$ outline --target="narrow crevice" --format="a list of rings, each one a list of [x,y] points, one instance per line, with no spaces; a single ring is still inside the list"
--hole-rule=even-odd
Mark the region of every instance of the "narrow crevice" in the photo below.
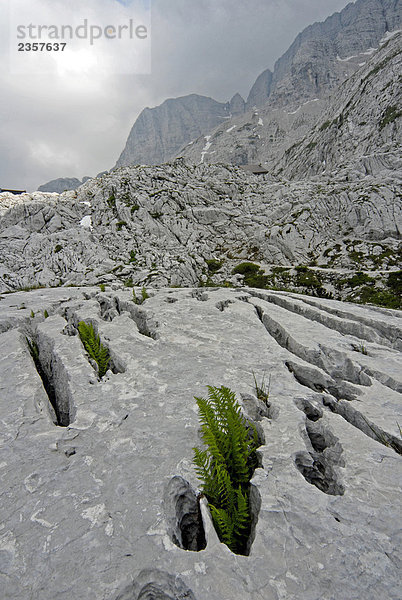
[[[392,434],[388,433],[370,420],[348,403],[343,400],[338,401],[333,397],[329,395],[323,395],[322,398],[323,405],[330,409],[333,412],[343,417],[348,422],[369,437],[387,447],[391,448],[397,453],[402,455],[402,440]]]
[[[174,476],[166,486],[163,500],[165,519],[170,539],[177,546],[183,549],[197,552],[206,548],[206,540],[202,517],[198,498],[195,492],[188,482],[179,476]]]
[[[130,318],[134,321],[140,334],[155,340],[159,338],[159,335],[157,331],[158,323],[151,317],[149,317],[145,309],[131,301],[117,299],[118,303],[119,314],[121,314],[125,311],[129,314]]]
[[[298,383],[316,392],[323,393],[321,392],[327,391],[338,399],[344,399],[349,401],[356,400],[361,393],[361,390],[349,383],[341,380],[336,381],[331,377],[325,373],[313,367],[305,365],[301,365],[292,361],[286,361],[285,365],[292,374]]]
[[[307,436],[307,440],[311,447],[308,451],[298,452],[295,457],[295,465],[309,483],[313,485],[323,492],[329,495],[343,495],[345,490],[343,485],[338,480],[338,476],[336,471],[337,467],[344,467],[345,465],[342,455],[343,449],[337,437],[325,426],[321,423],[322,410],[314,406],[312,403],[305,399],[298,398],[295,402],[296,406],[306,415],[306,422],[305,429]]]
[[[52,360],[46,362],[41,355],[40,345],[35,336],[26,337],[28,348],[36,369],[42,381],[43,387],[47,395],[55,416],[54,421],[55,425],[62,427],[67,427],[70,423],[70,403],[66,394],[61,395],[56,392],[56,388],[52,366]]]
[[[331,309],[316,302],[303,297],[297,298],[283,296],[249,290],[250,295],[285,309],[293,313],[301,316],[313,322],[317,322],[331,330],[336,331],[342,334],[351,335],[369,342],[376,342],[386,346],[393,346],[398,339],[391,327],[385,324],[375,323],[364,317],[358,317],[350,313],[337,309]],[[299,305],[297,302],[304,303]]]
[[[100,381],[110,370],[114,374],[120,374],[125,372],[125,368],[109,348],[103,339],[100,338],[97,323],[91,320],[87,322],[83,321],[77,324],[76,329],[82,344],[86,352],[88,361],[96,372]],[[81,331],[81,323],[86,327]]]

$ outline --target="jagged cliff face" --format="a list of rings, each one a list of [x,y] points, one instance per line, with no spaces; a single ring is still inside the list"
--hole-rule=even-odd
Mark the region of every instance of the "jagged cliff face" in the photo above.
[[[272,153],[276,158],[284,138],[289,138],[288,146],[298,141],[312,124],[309,108],[307,119],[303,118],[303,124],[298,120],[301,115],[289,120],[286,116],[269,114],[269,109],[280,109],[290,115],[304,103],[328,98],[335,92],[340,84],[347,79],[366,62],[386,33],[401,27],[401,0],[359,0],[354,4],[348,5],[344,10],[329,17],[325,22],[312,25],[299,34],[287,52],[278,60],[272,73],[269,69],[260,74],[252,88],[246,103],[237,93],[228,104],[218,103],[211,99],[193,95],[167,101],[155,109],[145,109],[132,128],[125,148],[117,163],[117,167],[132,164],[158,164],[181,154],[182,147],[203,135],[197,146],[186,152],[186,156],[196,161],[217,162],[222,160],[234,164],[243,164],[261,159],[257,139],[263,139],[265,147],[273,144]],[[221,151],[221,144],[212,150],[203,149],[211,140],[203,141],[205,135],[210,135],[216,127],[220,135],[225,132],[222,122],[230,128],[234,125],[249,129],[248,144],[242,139],[238,142],[242,148],[228,148],[226,152]],[[256,108],[264,110],[265,120],[274,123],[264,131],[252,131],[252,114]],[[222,144],[233,138],[233,134],[221,138]],[[241,118],[245,110],[249,111],[246,118]],[[269,157],[264,160],[270,165]]]
[[[133,164],[157,164],[165,162],[174,156],[183,146],[238,114],[244,112],[244,101],[238,93],[229,103],[221,103],[203,96],[193,94],[188,96],[168,100],[158,107],[144,109],[133,126],[127,141],[126,146],[118,160],[116,166],[123,166]]]
[[[349,177],[370,173],[377,173],[385,169],[395,170],[400,167],[400,126],[401,87],[400,82],[402,33],[397,32],[383,36],[378,49],[366,51],[363,61],[355,71],[328,99],[313,99],[305,102],[294,109],[286,108],[274,108],[271,101],[259,108],[248,112],[210,133],[206,149],[204,137],[198,140],[181,153],[192,162],[226,162],[234,164],[261,163],[273,174],[294,178],[300,178],[347,168]],[[350,58],[348,64],[356,59]]]
[[[322,98],[329,95],[367,59],[366,52],[378,47],[380,41],[387,31],[393,31],[401,26],[402,8],[400,0],[358,0],[355,4],[350,4],[342,11],[331,16],[325,22],[312,24],[299,34],[289,49],[276,63],[270,89],[270,100],[273,106],[280,107],[300,104],[313,98]]]
[[[314,129],[306,136],[302,142],[291,147],[277,164],[276,172],[290,178],[297,178],[336,171],[344,171],[350,177],[369,174],[376,174],[387,170],[397,173],[402,167],[400,148],[402,121],[402,89],[401,82],[402,62],[402,33],[397,33],[384,42],[379,51],[347,81],[341,86],[323,113]]]

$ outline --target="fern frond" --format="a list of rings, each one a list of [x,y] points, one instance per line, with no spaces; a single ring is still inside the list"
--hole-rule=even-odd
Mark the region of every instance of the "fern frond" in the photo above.
[[[227,510],[228,514],[234,514],[236,507],[236,495],[234,487],[229,474],[226,468],[222,465],[216,465],[216,477],[218,485],[219,497],[219,506]]]
[[[203,485],[203,490],[208,500],[214,525],[220,539],[224,543],[234,552],[245,554],[247,550],[247,541],[250,533],[251,521],[249,498],[250,479],[256,464],[256,450],[258,446],[258,434],[256,428],[246,420],[233,392],[224,386],[217,388],[208,386],[208,399],[196,398],[200,416],[202,438],[206,446],[205,451],[194,447],[194,461],[197,474]]]
[[[105,374],[107,372],[110,360],[109,350],[101,343],[99,335],[96,335],[92,322],[88,324],[81,320],[78,325],[78,332],[85,349],[91,358],[95,361],[98,366],[98,372],[99,378],[102,378]]]
[[[234,551],[235,547],[234,530],[233,523],[229,515],[225,509],[220,508],[210,505],[211,514],[215,528],[218,534],[219,539],[224,543],[232,550]]]

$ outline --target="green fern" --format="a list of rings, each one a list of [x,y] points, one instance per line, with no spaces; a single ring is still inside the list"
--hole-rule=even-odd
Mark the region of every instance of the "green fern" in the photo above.
[[[219,388],[208,386],[208,399],[196,398],[200,417],[202,437],[207,449],[194,448],[194,460],[196,473],[203,485],[203,491],[208,500],[214,525],[221,541],[227,545],[234,552],[245,555],[247,542],[250,533],[251,521],[249,502],[249,492],[250,482],[256,463],[256,449],[258,445],[258,437],[255,427],[248,425],[234,394],[229,388],[223,386]]]
[[[98,372],[99,378],[102,378],[107,372],[110,360],[109,350],[101,343],[99,335],[96,335],[92,322],[88,324],[82,321],[78,324],[78,332],[85,349],[98,366]]]

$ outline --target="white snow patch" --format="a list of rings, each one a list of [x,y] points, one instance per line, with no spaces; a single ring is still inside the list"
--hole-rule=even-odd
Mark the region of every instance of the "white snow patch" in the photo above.
[[[82,218],[80,222],[80,225],[85,228],[88,229],[92,230],[93,229],[92,224],[92,220],[90,215],[87,215]]]
[[[261,127],[262,126],[264,125],[262,118],[260,116],[258,123]]]
[[[86,206],[91,207],[91,203],[88,201],[82,201],[79,203],[86,205]]]
[[[352,55],[348,57],[343,59],[338,56],[340,55],[337,55],[337,60],[340,62],[347,62],[353,59],[358,57],[360,55]]]
[[[204,137],[207,143],[206,143],[201,153],[201,158],[200,163],[203,163],[205,155],[207,154],[209,149],[212,145],[211,141],[210,143],[209,141],[211,137],[210,135]]]
[[[360,67],[365,65],[367,63],[365,62],[361,63],[359,63],[358,66],[360,66]]]
[[[230,132],[236,127],[236,126],[237,125],[234,125],[225,131]]]
[[[398,33],[402,32],[402,29],[398,29],[391,32],[387,31],[384,36],[380,41],[380,45],[382,45],[390,39],[392,38]]]
[[[366,55],[370,55],[374,53],[377,49],[375,48],[369,48],[369,49],[361,53],[361,54]]]
[[[316,98],[305,102],[294,111],[292,112],[288,112],[285,114],[291,115],[295,114],[304,106],[310,103],[319,101],[319,98]]]

